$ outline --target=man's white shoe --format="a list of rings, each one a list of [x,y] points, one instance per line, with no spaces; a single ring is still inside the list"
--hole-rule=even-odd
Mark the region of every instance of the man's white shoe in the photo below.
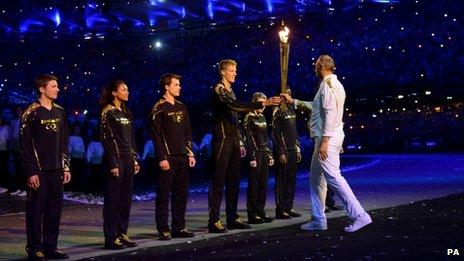
[[[22,192],[21,190],[17,189],[17,190],[9,194],[12,195],[16,195]]]
[[[355,219],[352,224],[351,224],[347,227],[345,227],[345,231],[348,232],[354,232],[362,228],[371,223],[372,223],[372,220],[370,216],[366,213],[364,215]]]
[[[324,223],[315,221],[311,221],[309,222],[304,224],[300,226],[301,231],[302,230],[309,231],[320,231],[327,230],[327,223]]]
[[[27,192],[25,191],[20,192],[22,193],[17,194],[17,196],[22,197],[23,197],[27,196]]]
[[[1,187],[0,188],[0,194],[6,193],[8,190],[8,189]]]

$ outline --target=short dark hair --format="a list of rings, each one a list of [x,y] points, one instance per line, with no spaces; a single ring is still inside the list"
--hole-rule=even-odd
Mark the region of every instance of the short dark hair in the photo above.
[[[172,79],[176,79],[180,81],[182,77],[182,76],[171,73],[165,73],[167,74],[163,74],[160,79],[159,82],[160,93],[163,94],[166,92],[165,86],[171,84]]]
[[[35,79],[34,84],[35,82],[35,87],[38,94],[40,94],[40,90],[38,90],[42,87],[45,88],[49,82],[53,80],[57,81],[58,79],[56,76],[47,74],[43,74],[45,75],[40,75]]]

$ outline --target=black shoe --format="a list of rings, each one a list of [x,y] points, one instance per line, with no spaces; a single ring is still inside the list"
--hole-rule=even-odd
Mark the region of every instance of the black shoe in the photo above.
[[[43,252],[44,251],[38,250],[36,251],[28,251],[28,260],[45,260],[45,256]]]
[[[296,212],[292,209],[293,210],[288,211],[287,213],[292,217],[301,217],[302,215],[300,213]]]
[[[135,247],[137,246],[137,242],[136,244],[135,242],[130,240],[128,236],[124,234],[121,234],[118,238],[120,242],[124,245],[128,247]]]
[[[266,216],[261,216],[261,217],[265,223],[271,223],[273,220],[273,218],[265,215]]]
[[[278,219],[291,219],[291,216],[286,212],[279,212],[281,213],[277,213],[275,218]]]
[[[237,219],[231,222],[227,222],[227,229],[251,229],[251,226],[243,221],[239,218],[237,218]]]
[[[222,224],[220,220],[216,221],[218,222],[213,223],[209,223],[208,226],[209,233],[226,233],[227,231],[227,230]]]
[[[171,239],[171,234],[168,230],[167,232],[160,232],[159,235],[159,240],[161,240],[166,241]]]
[[[251,224],[261,224],[265,222],[262,218],[258,216],[253,216],[255,217],[249,217],[248,220],[248,222],[246,223]]]
[[[189,231],[185,229],[183,229],[179,231],[173,231],[172,233],[172,237],[175,238],[190,238],[195,236],[195,234],[194,233]]]
[[[332,210],[330,208],[326,207],[324,211],[326,213],[330,213]]]
[[[51,251],[44,251],[45,257],[48,259],[68,259],[69,257],[69,255],[59,250],[55,250]]]
[[[113,241],[106,241],[105,243],[105,247],[106,249],[115,250],[119,250],[124,248],[124,244],[121,242],[119,238],[118,238]]]

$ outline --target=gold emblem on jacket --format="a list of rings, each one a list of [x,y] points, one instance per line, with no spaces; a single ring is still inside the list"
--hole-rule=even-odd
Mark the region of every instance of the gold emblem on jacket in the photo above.
[[[50,119],[44,120],[43,119],[40,121],[41,125],[45,125],[45,128],[48,130],[56,132],[57,131],[59,127],[60,119],[58,118],[54,119]]]
[[[123,125],[127,125],[131,123],[129,119],[125,118],[117,118],[119,119],[115,119]]]
[[[169,111],[168,116],[172,117],[173,121],[178,123],[182,122],[183,118],[184,118],[183,113],[183,111],[180,111],[176,112],[170,112]]]

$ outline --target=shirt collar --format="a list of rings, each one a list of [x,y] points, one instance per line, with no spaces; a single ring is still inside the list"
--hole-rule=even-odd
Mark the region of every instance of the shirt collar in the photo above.
[[[323,80],[324,81],[330,78],[333,79],[337,79],[337,76],[335,74],[331,74],[326,76],[325,76]]]

